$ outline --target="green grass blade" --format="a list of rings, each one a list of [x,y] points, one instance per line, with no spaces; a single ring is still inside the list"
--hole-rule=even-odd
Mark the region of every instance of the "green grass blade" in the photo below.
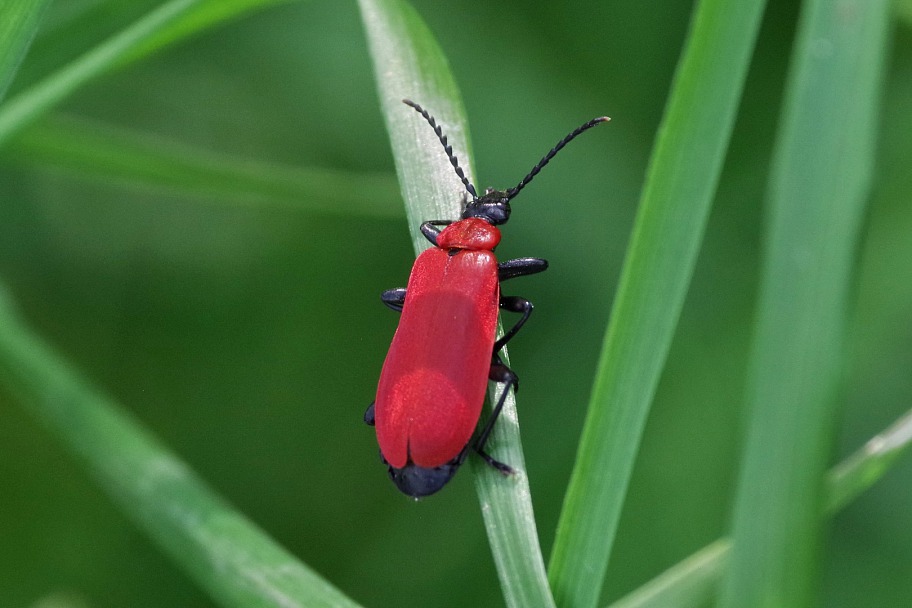
[[[39,418],[87,463],[89,470],[118,505],[221,605],[229,607],[352,607],[357,605],[282,548],[212,491],[183,463],[120,407],[74,372],[53,350],[21,322],[0,285],[0,381],[22,397],[22,404]]]
[[[660,575],[626,596],[611,604],[608,608],[697,608],[705,605],[714,597],[718,583],[726,566],[732,543],[726,538],[722,538],[706,546],[667,570]]]
[[[856,497],[882,477],[896,460],[907,450],[912,442],[912,409],[883,432],[872,438],[857,452],[832,469],[828,472],[825,501],[827,512],[833,513],[843,508]]]
[[[171,0],[163,4],[82,56],[0,106],[0,147],[4,146],[12,137],[91,80],[126,62],[135,60],[140,57],[199,30],[194,28],[206,27],[222,21],[232,14],[231,9],[246,10],[258,5],[273,3],[277,0],[245,1],[235,0],[221,7],[218,0]]]
[[[698,5],[656,143],[604,345],[577,459],[559,522],[549,573],[557,604],[571,608],[587,608],[597,604],[623,501],[644,425],[689,284],[735,118],[764,4],[763,0],[702,0]]]
[[[691,555],[630,594],[611,604],[608,608],[696,608],[707,605],[716,595],[719,582],[728,565],[731,549],[731,541],[727,537],[718,540]],[[912,409],[885,430],[868,441],[863,447],[829,471],[826,480],[826,514],[835,514],[884,476],[894,462],[912,446]]]
[[[432,130],[416,112],[400,102],[403,97],[411,98],[431,111],[443,127],[466,173],[471,175],[467,124],[458,91],[444,57],[429,31],[411,7],[399,0],[359,0],[375,71],[381,104],[387,125],[416,251],[429,246],[417,229],[422,220],[458,218],[464,190],[444,154]],[[537,535],[520,441],[515,406],[511,397],[507,402],[491,440],[492,455],[516,468],[520,472],[508,480],[471,460],[485,524],[507,605],[519,608],[553,607]]]
[[[267,8],[273,5],[288,3],[294,0],[206,0],[198,3],[179,19],[171,22],[156,32],[131,52],[124,55],[118,66],[138,60],[214,27],[253,11]]]
[[[11,81],[24,55],[38,28],[41,16],[45,8],[49,4],[49,0],[5,0],[0,6],[0,100],[2,100]]]
[[[371,217],[402,217],[398,188],[394,175],[383,173],[354,173],[329,169],[288,167],[206,151],[151,135],[112,127],[102,123],[69,117],[55,116],[25,131],[0,155],[5,161],[22,165],[66,171],[81,179],[90,178],[127,185],[165,189],[182,194],[230,203],[280,205],[322,214],[361,215]]]
[[[412,8],[402,0],[360,0],[359,4],[375,72],[379,97],[391,143],[397,174],[405,203],[409,226],[416,251],[424,250],[430,245],[417,228],[420,222],[430,219],[458,218],[465,190],[448,162],[439,142],[428,124],[411,108],[401,102],[405,97],[418,102],[434,115],[446,134],[467,175],[472,173],[465,113],[458,90],[446,60],[429,30]]]
[[[768,220],[756,326],[748,376],[747,400],[750,422],[735,505],[731,564],[722,585],[720,607],[805,606],[813,603],[821,527],[820,513],[824,498],[822,482],[837,418],[837,395],[840,391],[844,328],[857,244],[873,166],[881,71],[885,59],[889,3],[885,0],[810,0],[803,5],[773,162],[768,195]]]

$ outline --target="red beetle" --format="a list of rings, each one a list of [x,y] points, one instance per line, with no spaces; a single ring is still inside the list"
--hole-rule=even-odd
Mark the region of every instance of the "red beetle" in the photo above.
[[[516,187],[503,191],[489,189],[480,198],[460,167],[444,133],[430,114],[411,100],[403,100],[422,115],[435,132],[470,197],[459,221],[435,220],[422,223],[421,232],[435,246],[423,252],[415,261],[407,287],[385,291],[380,298],[387,306],[403,314],[382,369],[376,398],[364,415],[365,422],[376,427],[381,456],[395,485],[405,494],[417,498],[433,494],[451,479],[472,448],[489,464],[507,475],[513,469],[489,456],[483,449],[510,388],[518,390],[518,376],[501,361],[500,351],[527,321],[534,307],[526,298],[500,295],[501,281],[544,271],[549,264],[541,258],[519,258],[498,263],[493,251],[502,238],[497,227],[510,217],[510,202],[567,143],[589,128],[606,121],[607,117],[595,118],[572,131],[549,152]],[[480,416],[489,379],[505,385],[488,421],[473,442],[472,436]],[[499,340],[495,340],[498,308],[523,315]]]

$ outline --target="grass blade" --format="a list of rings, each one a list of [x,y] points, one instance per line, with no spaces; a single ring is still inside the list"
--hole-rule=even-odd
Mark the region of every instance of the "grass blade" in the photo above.
[[[375,71],[381,104],[386,121],[416,252],[429,246],[417,229],[422,220],[458,218],[464,190],[430,128],[413,110],[400,103],[403,97],[411,98],[432,111],[448,136],[464,170],[471,176],[468,135],[464,113],[457,88],[442,53],[418,15],[406,3],[399,0],[359,0]],[[535,525],[527,479],[523,476],[524,466],[514,401],[509,398],[492,436],[492,455],[516,468],[520,473],[508,480],[471,460],[485,524],[507,605],[519,608],[553,607]]]
[[[294,0],[204,0],[196,5],[179,19],[171,22],[156,32],[119,61],[118,67],[155,53],[167,47],[187,39],[206,30],[256,10],[261,10],[273,5],[288,3]]]
[[[0,99],[2,99],[24,55],[38,28],[41,16],[45,8],[49,4],[49,0],[5,0],[0,6]]]
[[[169,0],[131,25],[59,70],[0,106],[0,148],[15,135],[88,82],[113,68],[163,47],[195,32],[200,28],[220,22],[232,14],[231,9],[244,10],[277,0],[263,0],[256,2],[249,0],[236,0],[219,7],[218,0]]]
[[[462,167],[469,176],[472,172],[465,113],[457,87],[444,57],[432,35],[413,9],[402,0],[363,0],[359,3],[374,66],[381,106],[390,138],[397,174],[405,203],[409,226],[416,251],[421,251],[430,245],[417,228],[420,222],[429,219],[458,218],[465,190],[447,160],[433,131],[415,111],[402,103],[403,98],[413,99],[431,111],[445,132]]]
[[[912,409],[883,432],[872,438],[859,450],[830,471],[827,477],[825,505],[828,513],[834,513],[846,506],[856,497],[882,477],[896,460],[907,450],[912,442]]]
[[[88,464],[88,468],[115,502],[221,605],[231,607],[353,607],[357,605],[274,542],[203,483],[195,474],[116,404],[75,373],[51,348],[22,324],[0,286],[0,380],[22,397],[22,402]]]
[[[844,329],[856,247],[872,171],[881,73],[885,55],[889,3],[885,0],[808,1],[803,6],[773,162],[768,195],[768,220],[756,326],[748,376],[747,399],[750,423],[735,505],[731,565],[722,586],[720,607],[806,606],[812,603],[824,496],[822,482],[837,419],[835,407],[840,388]]]
[[[645,421],[673,335],[693,269],[734,121],[764,4],[763,0],[702,0],[698,5],[656,143],[604,345],[577,458],[559,522],[549,573],[555,597],[561,607],[588,608],[597,604],[623,501]]]
[[[240,204],[260,204],[281,205],[322,214],[361,215],[371,217],[398,217],[402,215],[397,184],[393,176],[385,173],[359,174],[337,170],[280,166],[250,159],[242,159],[195,148],[148,134],[132,132],[96,122],[76,118],[55,116],[25,131],[1,156],[8,162],[67,171],[82,179],[90,177],[104,181],[166,189],[187,195]]]
[[[727,565],[731,547],[730,539],[722,538],[708,545],[670,568],[654,579],[609,606],[611,608],[696,608],[707,605],[716,593],[718,583]]]
[[[727,537],[718,540],[691,555],[638,589],[610,605],[609,608],[696,608],[707,605],[716,594],[719,582],[728,565],[731,549],[731,540]],[[884,476],[892,464],[912,446],[912,409],[889,427],[871,439],[859,450],[830,470],[826,478],[826,514],[831,515],[839,511]]]

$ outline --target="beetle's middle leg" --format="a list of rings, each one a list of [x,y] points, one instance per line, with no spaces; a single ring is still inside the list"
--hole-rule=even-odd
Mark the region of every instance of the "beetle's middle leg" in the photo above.
[[[395,288],[384,291],[381,295],[381,301],[388,307],[397,312],[401,312],[403,307],[406,296],[406,288]],[[371,403],[365,412],[364,417],[364,422],[370,426],[374,426],[374,421],[375,417],[374,412],[375,404]]]
[[[530,301],[524,298],[517,296],[501,296],[499,305],[501,309],[517,313],[521,313],[522,317],[508,330],[504,334],[500,339],[496,341],[493,348],[493,352],[495,356],[515,335],[528,319],[532,312],[534,307]]]
[[[545,259],[528,257],[508,260],[498,263],[498,275],[501,282],[517,277],[530,275],[545,271],[548,267],[548,263]]]
[[[397,312],[401,312],[406,298],[406,288],[395,288],[384,291],[381,295],[381,301],[388,307]]]

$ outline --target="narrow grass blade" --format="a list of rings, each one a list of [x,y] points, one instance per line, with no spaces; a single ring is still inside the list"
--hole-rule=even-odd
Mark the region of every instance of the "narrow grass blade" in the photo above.
[[[406,97],[421,104],[434,114],[448,136],[463,169],[471,176],[468,135],[464,113],[458,91],[445,59],[429,31],[411,7],[401,0],[359,0],[376,76],[381,104],[387,125],[416,251],[429,246],[417,229],[422,220],[458,218],[465,190],[447,160],[433,131],[415,111],[400,102]],[[524,475],[524,465],[514,401],[509,398],[492,436],[493,456],[520,471],[509,480],[483,466],[473,466],[482,512],[507,605],[518,608],[553,607],[535,525],[528,483]]]
[[[251,607],[353,607],[357,605],[287,552],[207,487],[189,468],[108,397],[103,395],[77,374],[53,350],[21,322],[0,285],[0,381],[21,396],[22,404],[42,420],[75,453],[82,458],[103,488],[125,512],[222,606],[242,608]]]
[[[15,164],[70,172],[79,179],[87,178],[146,188],[165,189],[185,195],[201,197],[222,203],[279,205],[322,214],[361,215],[371,217],[401,217],[400,195],[394,175],[383,173],[354,173],[328,169],[279,166],[250,159],[242,159],[195,148],[144,133],[133,132],[101,123],[70,117],[53,116],[23,132],[6,150],[0,151],[0,159]]]
[[[768,220],[756,326],[748,374],[747,403],[750,421],[734,510],[732,561],[722,586],[720,606],[743,608],[770,606],[785,608],[811,605],[815,589],[818,547],[821,541],[820,513],[824,498],[823,476],[837,419],[837,396],[840,391],[844,328],[857,242],[872,173],[881,73],[885,56],[889,2],[885,0],[810,0],[803,5],[773,162],[768,195]]]
[[[0,100],[2,100],[11,81],[24,55],[38,28],[41,16],[45,8],[49,4],[49,0],[5,0],[0,5]]]
[[[429,30],[414,10],[404,0],[358,0],[375,72],[379,97],[389,136],[413,242],[417,252],[430,245],[417,228],[423,220],[458,218],[465,190],[456,176],[431,128],[414,110],[401,102],[407,98],[419,103],[433,114],[445,133],[467,176],[472,173],[465,113],[458,90],[446,60]]]
[[[0,148],[12,137],[88,82],[113,68],[133,60],[198,31],[202,27],[210,26],[236,14],[231,10],[246,10],[261,4],[274,3],[278,0],[233,0],[223,6],[216,0],[170,0],[150,12],[142,18],[69,64],[0,106]]]
[[[903,455],[912,443],[912,409],[883,432],[872,438],[857,452],[832,469],[827,476],[825,505],[827,512],[834,513],[846,506],[856,497],[882,477],[899,457]]]
[[[590,608],[598,601],[623,501],[644,425],[673,336],[692,273],[729,140],[764,5],[763,0],[702,0],[698,5],[656,143],[604,344],[577,459],[559,522],[549,573],[557,604],[570,608]]]
[[[707,605],[714,595],[730,554],[731,544],[727,538],[722,538],[708,545],[667,570],[660,575],[623,598],[611,604],[608,608],[696,608]]]
[[[207,30],[248,13],[275,5],[288,3],[294,0],[205,0],[198,3],[178,20],[173,21],[156,32],[130,52],[125,54],[118,63],[118,67],[143,58]]]
[[[611,605],[607,608],[696,608],[707,605],[716,595],[719,582],[728,565],[731,551],[731,540],[726,537],[713,542],[667,570],[649,582]],[[871,439],[859,450],[830,470],[826,478],[826,489],[825,514],[832,515],[840,510],[883,477],[897,459],[909,450],[912,440],[912,409],[881,433]]]

